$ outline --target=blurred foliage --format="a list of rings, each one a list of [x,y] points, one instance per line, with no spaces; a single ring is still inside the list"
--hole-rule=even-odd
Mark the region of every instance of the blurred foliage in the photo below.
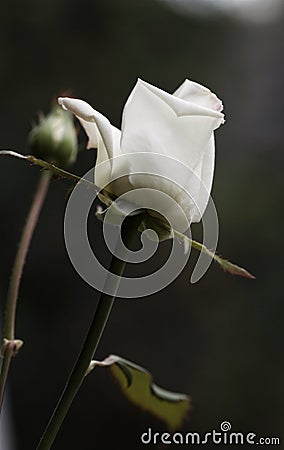
[[[48,111],[52,97],[69,89],[74,95],[85,99],[119,126],[123,105],[138,76],[171,92],[187,77],[209,86],[224,101],[227,123],[217,131],[216,169],[213,195],[220,219],[219,253],[245,267],[257,276],[255,281],[231,277],[214,266],[196,286],[188,284],[195,257],[187,270],[167,289],[147,299],[117,301],[96,358],[109,353],[117,353],[148,367],[160,384],[192,396],[194,410],[184,429],[190,431],[209,431],[227,419],[233,424],[233,430],[244,430],[264,436],[280,436],[282,431],[283,379],[282,341],[283,337],[282,263],[283,245],[283,179],[284,101],[283,20],[262,26],[237,23],[224,18],[203,21],[194,17],[182,15],[153,0],[55,0],[26,0],[22,2],[14,0],[2,4],[0,17],[1,147],[22,151],[26,148],[31,120],[39,110]],[[14,362],[11,374],[10,390],[19,450],[34,448],[61,391],[80,345],[98,296],[74,271],[64,248],[63,235],[64,210],[70,184],[54,180],[27,261],[21,292],[17,324],[17,337],[25,340],[25,346]],[[86,380],[54,446],[54,450],[71,448],[100,449],[114,448],[120,450],[140,448],[140,435],[150,426],[158,431],[163,430],[163,425],[146,414],[139,413],[122,398],[102,370]],[[21,161],[1,159],[1,276],[0,291],[2,304],[16,246],[38,175],[38,169],[29,167]],[[93,151],[82,151],[72,171],[81,174],[89,169],[95,158]],[[93,229],[94,244],[107,262],[100,235],[101,223],[94,219],[89,222]],[[160,250],[161,259],[168,246],[165,242]]]

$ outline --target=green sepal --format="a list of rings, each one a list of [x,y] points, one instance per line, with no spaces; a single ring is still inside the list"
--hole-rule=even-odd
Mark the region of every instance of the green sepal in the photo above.
[[[151,210],[150,212],[146,211],[144,214],[143,219],[140,226],[139,231],[142,232],[148,229],[151,229],[155,231],[157,235],[160,242],[170,239],[172,239],[174,234],[172,229],[171,227],[165,220],[161,215],[154,215]]]
[[[236,275],[251,279],[255,279],[255,276],[253,275],[245,269],[223,258],[215,253],[211,251],[203,244],[191,239],[187,236],[182,233],[178,232],[174,229],[174,235],[184,246],[184,252],[187,253],[191,246],[197,250],[206,254],[216,262],[217,262],[222,269],[226,272],[230,273],[232,275]]]

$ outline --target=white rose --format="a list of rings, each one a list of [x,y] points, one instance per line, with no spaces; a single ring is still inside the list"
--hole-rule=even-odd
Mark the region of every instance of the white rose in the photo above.
[[[76,115],[89,137],[88,148],[97,148],[97,159],[95,173],[95,183],[99,186],[105,186],[112,177],[118,178],[122,172],[128,174],[111,184],[111,190],[117,196],[138,188],[151,188],[166,194],[181,206],[190,223],[200,221],[209,199],[213,179],[215,147],[214,140],[214,132],[224,121],[222,102],[208,88],[187,79],[172,95],[141,80],[138,80],[126,103],[123,111],[121,131],[115,127],[100,113],[83,100],[68,98],[59,98],[59,104]],[[166,218],[170,217],[176,228],[183,232],[185,227],[178,211],[165,203],[164,208]],[[151,194],[148,199],[149,208],[155,209],[159,197]],[[169,180],[173,178],[180,186]],[[106,162],[102,167],[97,165],[102,162]],[[139,153],[143,157],[136,157]],[[120,155],[125,157],[114,158]]]

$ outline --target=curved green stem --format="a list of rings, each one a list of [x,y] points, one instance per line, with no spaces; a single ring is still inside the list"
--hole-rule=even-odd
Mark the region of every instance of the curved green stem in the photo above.
[[[3,346],[3,362],[1,367],[0,382],[0,409],[1,409],[6,382],[12,356],[20,346],[19,341],[15,341],[15,321],[17,304],[19,289],[26,257],[28,252],[35,227],[48,189],[49,183],[52,173],[49,171],[43,171],[41,174],[37,189],[31,206],[21,238],[13,267],[9,285],[6,303],[6,312],[4,322],[4,341],[6,341]]]
[[[78,391],[85,377],[91,361],[99,343],[110,313],[116,296],[111,296],[106,294],[102,294],[99,301],[95,314],[88,333],[79,355],[56,407],[36,450],[49,450],[70,408],[74,398]],[[125,237],[124,241],[126,246],[129,246],[138,227],[137,217],[140,222],[140,218],[137,216],[125,220],[129,222],[125,230]],[[113,257],[109,271],[121,277],[124,271],[126,262]],[[119,277],[118,279],[116,289],[119,284]]]

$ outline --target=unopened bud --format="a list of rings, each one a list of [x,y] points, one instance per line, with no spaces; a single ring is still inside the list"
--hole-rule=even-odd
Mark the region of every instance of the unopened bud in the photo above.
[[[37,158],[42,159],[59,166],[64,167],[72,163],[76,160],[78,149],[77,134],[74,126],[72,114],[63,110],[60,106],[55,106],[47,116],[40,118],[39,124],[32,129],[29,136],[29,141],[31,152]]]

